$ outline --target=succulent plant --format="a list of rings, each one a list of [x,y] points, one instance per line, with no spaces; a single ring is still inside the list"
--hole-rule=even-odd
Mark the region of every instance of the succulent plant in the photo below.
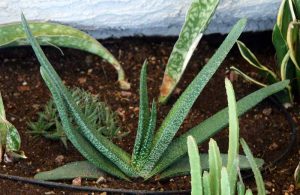
[[[75,101],[77,105],[83,113],[88,120],[89,124],[99,133],[109,138],[120,138],[126,135],[126,133],[121,133],[120,129],[118,126],[118,119],[116,113],[113,112],[106,103],[100,101],[98,97],[80,88],[70,89],[71,95]],[[41,135],[47,138],[55,140],[61,140],[67,148],[67,138],[64,132],[62,124],[60,120],[58,111],[54,102],[52,98],[51,98],[44,107],[43,111],[38,113],[38,118],[36,122],[29,122],[28,125],[30,129],[30,133],[34,135]],[[72,121],[72,118],[69,119]]]
[[[188,135],[193,135],[199,145],[227,125],[227,107],[179,137],[175,138],[176,134],[195,101],[203,89],[224,59],[245,27],[246,22],[245,18],[237,23],[216,52],[178,99],[158,129],[156,131],[156,107],[154,102],[150,112],[147,92],[146,75],[147,62],[142,67],[140,83],[140,109],[138,127],[133,152],[131,156],[121,148],[102,135],[96,133],[76,103],[70,92],[65,86],[43,52],[36,39],[32,34],[24,16],[22,14],[22,23],[26,34],[41,65],[40,70],[43,79],[51,92],[66,134],[68,138],[77,149],[89,162],[108,174],[127,180],[141,177],[146,180],[156,175],[161,176],[166,170],[174,174],[172,175],[188,174],[189,170],[186,162],[187,152],[186,139]],[[288,85],[289,81],[283,81],[257,91],[238,101],[238,115],[242,114],[270,95],[283,89]],[[249,168],[247,160],[244,164]],[[48,178],[38,177],[40,179],[46,179]],[[178,168],[178,164],[182,165]],[[74,122],[76,126],[74,129]]]

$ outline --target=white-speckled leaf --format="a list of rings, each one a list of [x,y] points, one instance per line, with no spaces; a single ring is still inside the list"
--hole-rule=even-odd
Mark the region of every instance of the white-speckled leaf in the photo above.
[[[34,176],[35,179],[42,180],[55,180],[72,179],[78,177],[86,178],[91,179],[97,179],[100,177],[106,176],[104,172],[103,172],[94,165],[87,161],[76,161],[78,162],[73,162],[66,164],[62,166],[49,171],[42,172],[38,173]]]
[[[17,130],[11,123],[7,123],[7,129],[6,146],[6,151],[18,151],[20,148],[21,143],[21,139],[19,134]]]
[[[74,28],[67,26],[59,24],[44,22],[30,22],[29,24],[33,34],[41,45],[46,45],[63,47],[67,47],[81,50],[89,52],[99,56],[106,60],[111,64],[112,64],[118,73],[118,81],[120,82],[120,86],[124,89],[129,89],[130,85],[125,81],[125,74],[120,64],[110,52],[100,44],[97,40],[85,33]],[[16,23],[12,23],[0,25],[0,48],[14,46],[29,45],[27,39],[20,22]]]
[[[185,22],[181,31],[178,39],[174,46],[168,62],[166,68],[163,80],[160,90],[160,96],[159,101],[163,103],[167,101],[168,98],[172,92],[179,81],[188,63],[204,32],[220,0],[193,0],[191,5],[187,13]]]

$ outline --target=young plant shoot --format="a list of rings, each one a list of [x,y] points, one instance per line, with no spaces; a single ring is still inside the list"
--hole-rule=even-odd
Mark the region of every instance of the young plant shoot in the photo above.
[[[34,36],[33,36],[24,16],[22,14],[22,23],[26,34],[41,65],[40,69],[42,77],[52,94],[53,98],[58,110],[65,134],[72,143],[83,156],[92,164],[108,174],[127,180],[138,178],[148,179],[156,175],[161,178],[167,168],[174,175],[185,174],[189,174],[188,163],[181,163],[182,160],[187,159],[187,149],[186,140],[188,135],[192,135],[195,137],[197,144],[201,144],[228,124],[228,108],[224,109],[179,137],[175,138],[176,134],[197,98],[229,52],[242,32],[246,23],[245,19],[238,21],[219,48],[208,62],[185,90],[176,102],[158,129],[156,129],[156,106],[153,102],[151,112],[149,108],[146,83],[147,73],[147,61],[142,67],[140,83],[140,110],[137,134],[132,155],[131,155],[115,144],[105,136],[96,133],[96,129],[92,127],[76,103],[69,90],[64,84],[46,57]],[[289,81],[283,81],[259,90],[243,98],[237,103],[238,109],[237,114],[241,115],[261,101],[270,95],[283,89],[288,85]],[[247,160],[242,162],[245,158],[241,158],[240,163],[244,164],[245,168],[251,168]],[[42,179],[48,179],[41,172],[35,178]],[[178,169],[178,163],[183,166]],[[227,155],[220,155],[226,159]]]
[[[240,171],[239,163],[240,159],[238,154],[239,150],[239,128],[237,106],[234,91],[231,83],[227,78],[225,82],[228,104],[229,128],[229,142],[227,162],[222,161],[220,152],[217,143],[212,138],[209,143],[209,154],[208,158],[209,164],[209,171],[205,171],[202,175],[202,170],[201,165],[202,159],[199,153],[197,144],[195,140],[192,136],[188,136],[187,140],[189,161],[191,169],[192,189],[192,195],[207,195],[211,194],[222,195],[231,195],[240,194],[238,195],[252,194],[251,188],[245,191],[245,186],[242,180],[238,181],[239,169]],[[241,144],[244,151],[254,173],[257,186],[258,195],[265,195],[266,192],[261,174],[250,150],[245,141],[241,139]],[[223,164],[227,163],[227,165]]]

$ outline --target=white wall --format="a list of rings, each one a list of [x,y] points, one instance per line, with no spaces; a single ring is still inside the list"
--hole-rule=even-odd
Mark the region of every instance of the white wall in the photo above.
[[[97,38],[104,38],[113,36],[150,35],[178,35],[180,28],[183,23],[185,14],[191,0],[55,0],[0,0],[0,24],[16,21],[20,21],[20,13],[22,9],[28,20],[36,20],[53,21],[71,25],[88,32]],[[247,29],[253,31],[259,31],[273,28],[278,8],[281,0],[220,0],[221,2],[214,18],[208,29],[207,33],[216,33],[214,32],[226,33],[237,20],[242,17],[246,17],[249,19]]]

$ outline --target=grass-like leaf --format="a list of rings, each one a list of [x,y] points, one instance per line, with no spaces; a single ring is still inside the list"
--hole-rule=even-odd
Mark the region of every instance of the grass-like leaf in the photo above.
[[[232,85],[230,81],[226,78],[225,81],[225,85],[227,97],[228,104],[229,126],[229,136],[228,157],[226,173],[227,174],[228,172],[229,178],[229,188],[230,194],[234,195],[235,190],[236,186],[237,176],[238,163],[239,141],[239,126],[236,101],[234,90]]]
[[[160,95],[159,100],[161,103],[165,103],[179,81],[188,63],[204,32],[220,0],[193,0],[191,5],[187,13],[185,22],[183,26],[178,39],[173,49],[167,64],[163,80],[160,90]]]
[[[99,56],[108,61],[115,68],[118,73],[118,80],[122,89],[130,89],[130,84],[125,81],[125,74],[120,64],[110,52],[104,47],[95,39],[87,34],[74,28],[67,26],[59,24],[44,22],[29,22],[29,25],[32,30],[32,33],[36,38],[41,45],[46,45],[63,47],[67,47],[81,50],[89,52]],[[19,22],[17,23],[4,24],[0,25],[0,48],[5,47],[17,46],[30,44],[27,40],[26,35],[22,28],[22,24]]]
[[[189,161],[191,169],[191,181],[192,189],[191,194],[194,195],[201,195],[203,194],[202,181],[202,172],[200,160],[199,152],[197,144],[194,139],[193,137],[189,136],[187,139],[188,151]]]
[[[128,154],[120,148],[111,142],[105,137],[101,135],[93,133],[90,127],[79,108],[75,103],[70,93],[64,85],[46,57],[35,38],[32,34],[23,14],[22,17],[22,23],[27,36],[41,65],[41,72],[46,82],[52,93],[56,103],[62,122],[63,120],[64,128],[68,129],[73,128],[69,123],[68,118],[68,113],[74,118],[74,122],[78,125],[80,133],[99,151],[107,158],[111,161],[124,172],[129,176],[135,177],[136,175],[132,169],[130,165],[130,158]],[[85,147],[81,144],[77,144],[77,147]],[[71,141],[70,136],[70,132],[67,136]]]
[[[224,166],[221,171],[221,195],[224,195],[235,194],[231,192],[230,183],[227,169]]]
[[[209,61],[198,74],[176,102],[166,117],[158,131],[155,135],[153,148],[149,155],[147,162],[144,167],[144,172],[147,174],[152,170],[154,166],[168,147],[183,121],[197,98],[202,91],[205,86],[216,71],[225,58],[232,47],[242,32],[246,24],[246,20],[242,19],[234,26],[232,30],[218,49]],[[186,136],[184,139],[186,140]],[[187,150],[184,151],[187,152]]]
[[[254,160],[254,158],[249,147],[245,141],[246,140],[242,139],[240,141],[244,152],[251,166],[252,170],[254,174],[255,179],[257,187],[258,195],[265,195],[266,193],[266,192],[263,179],[258,167]],[[247,195],[247,192],[246,193]]]
[[[221,129],[225,127],[228,123],[228,108],[224,108],[224,109],[220,111],[211,117],[207,119],[201,123],[184,134],[172,141],[168,148],[150,175],[154,175],[160,172],[184,156],[187,152],[186,140],[188,135],[192,135],[195,139],[198,145],[202,143],[215,134]],[[282,90],[289,84],[289,81],[282,81],[256,91],[249,95],[243,98],[237,102],[237,112],[238,116],[242,115],[247,111],[270,95]]]
[[[221,176],[222,162],[220,153],[219,148],[215,140],[211,139],[210,138],[209,145],[209,152],[208,150],[209,158],[209,170],[210,182],[211,186],[212,194],[220,194],[221,186],[220,187]]]

